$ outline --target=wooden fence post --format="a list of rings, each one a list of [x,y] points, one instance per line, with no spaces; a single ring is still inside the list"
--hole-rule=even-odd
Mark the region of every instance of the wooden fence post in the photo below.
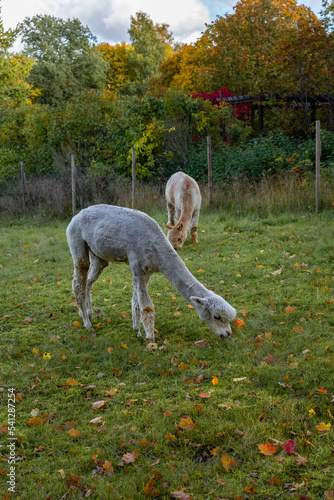
[[[21,176],[22,194],[22,201],[23,211],[25,215],[27,212],[26,208],[25,191],[25,176],[23,163],[21,160],[20,164],[21,172]]]
[[[71,162],[72,182],[72,215],[74,216],[76,213],[76,172],[75,161],[75,157],[72,153],[71,158]]]
[[[320,122],[318,119],[316,122],[316,164],[315,183],[316,191],[315,195],[316,199],[316,211],[318,211],[320,202],[320,163],[321,151],[320,130]]]
[[[132,209],[136,208],[135,207],[135,203],[136,185],[136,154],[134,146],[132,149]]]
[[[208,205],[210,205],[212,201],[212,156],[211,137],[207,135],[207,152],[208,172]]]

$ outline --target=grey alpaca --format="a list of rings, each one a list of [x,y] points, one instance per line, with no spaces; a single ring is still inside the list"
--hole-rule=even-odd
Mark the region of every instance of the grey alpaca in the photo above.
[[[150,277],[154,273],[161,272],[175,288],[197,311],[201,320],[220,337],[229,337],[231,333],[230,323],[236,316],[236,310],[221,297],[205,288],[190,272],[167,239],[157,223],[146,214],[136,210],[109,205],[101,204],[84,209],[73,218],[66,230],[67,239],[74,265],[73,290],[79,311],[86,328],[90,328],[93,312],[91,302],[91,292],[92,286],[109,262],[114,261],[124,262],[129,264],[133,279],[132,313],[133,329],[139,332],[142,321],[147,340],[154,341],[154,326],[155,310],[147,289]]]

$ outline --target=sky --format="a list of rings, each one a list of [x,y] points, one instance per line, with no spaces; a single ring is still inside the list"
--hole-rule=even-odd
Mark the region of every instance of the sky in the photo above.
[[[113,44],[124,41],[128,43],[129,39],[127,31],[130,25],[130,17],[135,16],[138,10],[148,14],[154,23],[167,23],[173,35],[176,42],[189,43],[195,42],[205,30],[207,24],[215,20],[217,15],[222,16],[233,13],[233,8],[238,0],[169,0],[165,1],[153,0],[0,0],[1,16],[5,29],[13,28],[27,17],[32,17],[37,14],[46,14],[65,19],[77,17],[84,26],[88,26],[91,31],[97,38],[99,43],[106,42]],[[303,4],[311,8],[314,13],[318,15],[321,9],[321,0],[298,0],[297,4]],[[18,51],[22,48],[18,40],[13,48]]]

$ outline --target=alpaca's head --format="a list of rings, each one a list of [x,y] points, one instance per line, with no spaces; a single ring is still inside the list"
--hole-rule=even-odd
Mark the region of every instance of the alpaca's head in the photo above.
[[[190,298],[190,302],[197,311],[201,320],[219,337],[230,337],[232,333],[230,322],[234,320],[236,316],[236,310],[227,302],[221,297],[211,292],[208,296],[204,298],[191,296]]]
[[[169,230],[167,234],[167,238],[172,245],[176,250],[181,248],[187,236],[187,230],[184,225],[182,221],[177,223],[177,224],[173,226],[169,224],[164,224],[165,227]]]

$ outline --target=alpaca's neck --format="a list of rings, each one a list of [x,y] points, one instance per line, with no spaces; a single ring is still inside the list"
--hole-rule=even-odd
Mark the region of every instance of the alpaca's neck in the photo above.
[[[199,296],[203,297],[207,293],[207,289],[193,276],[179,256],[172,251],[168,255],[164,254],[161,259],[159,270],[174,287],[183,297],[188,303],[191,296]]]
[[[193,209],[193,205],[192,200],[186,199],[184,199],[182,204],[180,217],[179,218],[178,222],[182,221],[186,227],[189,227],[192,217]]]

